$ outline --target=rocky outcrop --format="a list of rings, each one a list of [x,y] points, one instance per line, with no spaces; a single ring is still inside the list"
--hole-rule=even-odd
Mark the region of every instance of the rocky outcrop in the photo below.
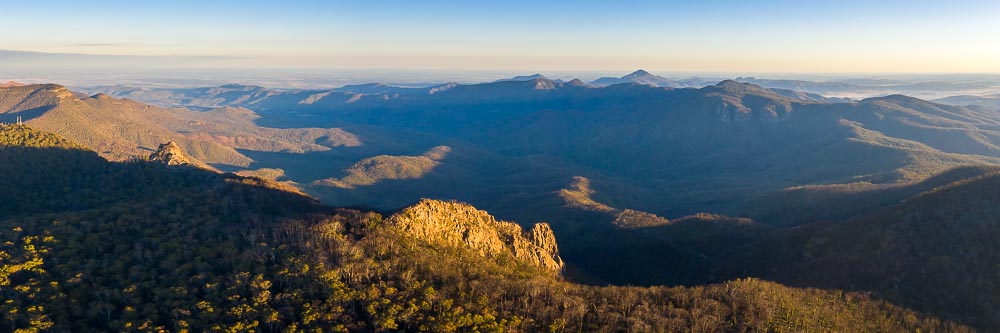
[[[168,142],[160,145],[156,151],[150,155],[148,159],[149,161],[161,163],[170,166],[184,166],[200,168],[202,169],[216,171],[216,169],[186,154],[177,143],[173,141]]]
[[[403,234],[439,246],[468,248],[483,256],[497,258],[512,257],[520,262],[558,273],[563,269],[563,262],[558,253],[558,247],[552,230],[547,223],[537,223],[529,232],[525,232],[519,225],[511,222],[497,220],[486,212],[464,203],[425,199],[389,217],[386,221]]]

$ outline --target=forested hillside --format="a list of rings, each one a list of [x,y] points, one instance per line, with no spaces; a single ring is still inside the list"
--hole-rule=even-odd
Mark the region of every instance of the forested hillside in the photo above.
[[[1000,291],[1000,232],[1000,168],[984,169],[982,174],[939,186],[907,199],[890,209],[870,216],[840,223],[826,223],[807,226],[773,236],[752,246],[743,248],[738,255],[719,265],[724,277],[752,275],[798,285],[831,288],[875,291],[878,296],[890,301],[953,319],[975,324],[988,331],[1000,330],[1000,308],[996,302]]]
[[[273,331],[321,329],[325,331],[693,331],[967,331],[962,327],[875,300],[863,293],[791,288],[751,278],[702,287],[591,287],[574,284],[521,261],[498,261],[465,247],[443,247],[397,232],[392,221],[377,213],[330,208],[302,195],[274,189],[269,181],[147,162],[111,163],[56,136],[18,126],[0,128],[5,139],[0,154],[5,169],[0,176],[5,187],[0,229],[0,297],[0,328],[13,331]]]

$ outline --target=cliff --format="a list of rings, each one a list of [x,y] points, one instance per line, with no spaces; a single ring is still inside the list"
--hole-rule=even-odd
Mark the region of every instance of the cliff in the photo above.
[[[173,141],[168,142],[160,145],[156,151],[149,156],[149,161],[158,162],[170,166],[189,166],[207,170],[216,171],[216,169],[190,156],[183,151],[177,143]]]
[[[554,235],[548,224],[537,222],[529,232],[525,232],[518,224],[498,220],[486,212],[464,203],[425,199],[389,217],[386,221],[403,234],[435,245],[468,248],[485,257],[501,258],[512,257],[518,261],[550,271],[559,272],[563,266],[563,262],[558,253],[558,249]]]

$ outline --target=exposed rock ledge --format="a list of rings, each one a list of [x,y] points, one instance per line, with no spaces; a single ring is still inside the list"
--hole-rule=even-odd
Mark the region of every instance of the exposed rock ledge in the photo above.
[[[483,256],[496,258],[510,256],[521,262],[555,272],[560,272],[563,267],[563,262],[558,253],[558,249],[553,232],[547,223],[536,223],[529,232],[524,232],[520,226],[511,222],[497,220],[486,212],[464,203],[422,199],[421,201],[389,217],[386,221],[405,234],[438,245],[469,248]]]
[[[161,163],[170,166],[188,166],[217,172],[216,169],[190,156],[183,151],[177,143],[173,141],[167,142],[169,143],[161,144],[155,152],[151,154],[148,158],[149,161]]]

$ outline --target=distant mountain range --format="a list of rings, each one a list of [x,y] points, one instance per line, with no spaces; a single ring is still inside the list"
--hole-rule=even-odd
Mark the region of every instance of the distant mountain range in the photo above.
[[[634,72],[619,78],[611,77],[603,77],[593,81],[592,84],[605,86],[609,85],[627,83],[641,84],[659,87],[666,87],[673,88],[684,87],[685,85],[673,80],[660,76],[654,75],[644,70],[638,70]]]
[[[868,97],[902,94],[932,98],[947,104],[963,106],[977,104],[962,102],[951,103],[943,97],[964,95],[988,98],[990,94],[1000,90],[1000,83],[986,79],[939,79],[929,78],[921,80],[886,79],[832,79],[825,81],[778,79],[763,79],[751,77],[739,77],[734,81],[755,84],[772,90],[779,94],[799,99],[828,102],[847,102]],[[230,90],[253,89],[258,86],[225,85],[220,87],[198,88],[145,88],[122,86],[82,87],[89,94],[103,93],[122,98],[129,98],[161,105],[181,101],[176,105],[197,108],[208,108],[230,105],[235,102],[224,99],[207,100],[197,98],[211,93],[198,89],[219,89]],[[715,84],[723,79],[709,79],[696,77],[684,78],[669,78],[653,74],[644,70],[638,70],[620,77],[603,77],[588,83],[581,81],[553,79],[539,73],[497,80],[492,83],[515,81],[532,81],[538,79],[560,83],[570,83],[577,85],[607,86],[616,84],[631,83],[670,88],[699,88]],[[320,92],[329,91],[342,93],[392,97],[396,96],[432,94],[461,85],[471,85],[451,82],[442,84],[409,86],[377,83],[355,84],[333,89],[299,90]]]
[[[996,94],[986,95],[981,96],[963,95],[948,97],[934,100],[934,102],[951,105],[962,106],[977,106],[989,108],[1000,111],[1000,93]]]
[[[516,76],[511,78],[501,79],[494,81],[495,82],[521,81],[547,80],[548,81],[559,82],[561,83],[565,81],[557,79],[551,79],[539,73],[535,73],[537,74]]]
[[[887,185],[916,181],[951,167],[968,164],[995,164],[1000,156],[993,127],[999,120],[995,114],[980,110],[940,105],[902,96],[866,99],[858,102],[728,81],[702,88],[665,88],[629,82],[600,87],[576,81],[564,82],[537,76],[482,84],[464,85],[452,84],[431,94],[429,88],[392,91],[388,86],[370,85],[328,90],[274,90],[253,86],[227,86],[193,89],[108,91],[121,96],[169,105],[190,105],[197,108],[238,107],[253,111],[254,125],[289,127],[315,126],[341,128],[358,136],[357,161],[374,156],[418,156],[434,146],[449,145],[454,150],[434,170],[406,183],[413,189],[400,192],[395,181],[346,191],[317,187],[313,193],[331,200],[390,208],[430,190],[420,185],[426,178],[449,184],[437,193],[447,193],[504,214],[517,211],[516,205],[482,202],[490,194],[454,193],[447,188],[469,188],[474,183],[513,184],[489,171],[498,167],[538,169],[539,162],[552,168],[546,179],[565,179],[586,175],[598,187],[621,188],[608,205],[675,217],[703,210],[739,215],[748,212],[739,202],[792,187],[819,184],[873,183]],[[282,169],[302,183],[343,177],[351,160],[322,173],[308,163],[297,167],[267,161],[278,156],[257,154],[258,166]],[[554,184],[539,187],[535,193],[556,191],[561,187]],[[659,193],[625,201],[627,193]],[[551,183],[528,178],[524,184]],[[636,72],[631,78],[650,76],[645,72]],[[331,158],[308,153],[321,161]],[[769,214],[755,208],[759,217]],[[711,192],[693,190],[708,187]],[[371,200],[381,196],[384,203]]]
[[[946,80],[936,79],[911,80],[899,79],[851,79],[816,81],[780,79],[766,79],[751,77],[738,77],[735,81],[755,84],[766,88],[790,90],[827,96],[857,98],[903,94],[925,98],[934,99],[954,95],[958,92],[965,92],[996,91],[1000,90],[1000,83],[992,80],[971,78]]]

